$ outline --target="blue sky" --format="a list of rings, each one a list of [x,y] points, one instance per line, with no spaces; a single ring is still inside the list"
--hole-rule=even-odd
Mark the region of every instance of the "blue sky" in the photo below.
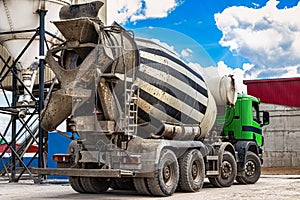
[[[300,21],[300,5],[297,0],[211,0],[207,1],[203,0],[132,0],[128,1],[122,0],[109,1],[108,8],[109,18],[115,20],[120,23],[128,29],[135,31],[136,35],[151,38],[156,38],[172,47],[187,62],[193,64],[198,64],[202,67],[214,66],[225,73],[227,73],[231,71],[244,79],[254,79],[288,77],[295,77],[300,76],[300,54]],[[119,5],[109,6],[113,4]]]
[[[225,57],[229,64],[234,64],[241,59],[244,60],[243,58],[239,57],[233,57],[228,48],[224,48],[219,45],[218,42],[222,36],[222,34],[215,25],[214,14],[223,11],[227,6],[237,5],[241,4],[241,0],[236,1],[209,0],[211,1],[186,0],[165,18],[153,19],[142,20],[135,23],[126,23],[125,26],[130,29],[135,29],[138,27],[146,27],[150,26],[157,27],[161,27],[177,31],[188,36],[192,38],[200,44],[208,53],[215,62],[216,63]],[[243,5],[252,6],[252,4],[247,1],[242,1],[247,3]],[[174,42],[169,44],[174,46]],[[164,38],[163,34],[160,38]],[[201,63],[205,65],[207,63]]]

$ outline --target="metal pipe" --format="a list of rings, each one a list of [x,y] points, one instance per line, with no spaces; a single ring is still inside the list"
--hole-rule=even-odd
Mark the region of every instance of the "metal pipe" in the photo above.
[[[17,118],[16,114],[11,116],[12,120],[12,140],[11,147],[13,152],[12,153],[11,160],[12,164],[11,171],[11,182],[16,182],[16,157],[17,155],[15,154],[16,150],[16,141],[17,125]],[[15,108],[18,101],[18,97],[17,90],[18,89],[17,82],[16,74],[17,74],[16,66],[15,65],[11,66],[13,67],[12,71],[16,73],[14,75],[13,73],[12,84],[13,89],[12,100],[12,107]]]
[[[41,112],[44,106],[44,77],[45,61],[43,57],[45,56],[44,50],[45,34],[45,17],[47,10],[41,9],[40,9],[36,12],[38,12],[40,21],[39,34],[39,84],[39,105],[38,109],[39,115],[39,119],[41,119]],[[38,167],[43,169],[44,165],[44,158],[43,154],[44,150],[44,131],[41,127],[40,124],[40,120],[39,123],[39,136],[38,163]]]
[[[36,32],[36,29],[29,29],[27,30],[14,31],[4,32],[0,32],[0,35],[13,34],[21,33]]]
[[[0,59],[1,59],[3,63],[9,63],[11,59],[11,56],[8,57],[7,61],[5,61],[5,60],[0,54]],[[2,69],[0,73],[0,77],[2,77],[2,75],[4,72],[6,68],[5,69],[5,65],[1,67],[3,68]],[[4,61],[6,62],[3,62]],[[1,83],[2,85],[2,82]],[[2,88],[3,88],[3,87],[2,86]]]
[[[54,34],[51,33],[47,31],[45,31],[45,33],[54,38],[60,41],[61,42],[65,42],[65,40],[63,40],[63,39],[59,37]]]
[[[201,138],[201,130],[199,126],[200,125],[194,124],[196,125],[183,125],[177,124],[179,125],[173,124],[169,124],[165,123],[164,122],[163,127],[161,135],[160,133],[161,137],[168,139],[173,139],[175,138],[183,140],[192,140],[196,138],[202,139]]]

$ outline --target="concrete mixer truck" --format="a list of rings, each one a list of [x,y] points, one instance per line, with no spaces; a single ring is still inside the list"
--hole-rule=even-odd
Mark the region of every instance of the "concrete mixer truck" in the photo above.
[[[237,95],[233,77],[229,76],[205,81],[198,69],[187,65],[175,54],[149,39],[135,37],[133,32],[126,30],[116,23],[105,27],[100,20],[82,11],[80,15],[74,11],[90,9],[97,4],[89,4],[65,6],[60,11],[61,20],[53,22],[67,41],[49,50],[46,57],[46,62],[56,75],[60,85],[59,89],[53,92],[45,104],[41,117],[41,124],[44,130],[49,131],[56,130],[57,126],[67,119],[68,128],[76,138],[69,144],[68,153],[56,154],[52,157],[57,163],[57,168],[33,168],[32,173],[60,175],[68,176],[72,188],[79,193],[104,193],[108,188],[123,189],[133,189],[141,194],[159,196],[170,196],[177,190],[189,192],[196,192],[202,188],[206,176],[215,187],[230,187],[235,180],[244,184],[253,184],[259,179],[261,171],[263,138],[261,126],[269,124],[268,113],[259,111],[259,99],[245,94]]]

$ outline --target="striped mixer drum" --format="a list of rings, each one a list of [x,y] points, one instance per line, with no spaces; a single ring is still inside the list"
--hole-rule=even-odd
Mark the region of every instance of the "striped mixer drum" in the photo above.
[[[201,139],[210,130],[213,125],[216,109],[213,97],[211,95],[199,70],[191,67],[184,63],[175,53],[171,52],[163,47],[150,40],[140,38],[136,38],[136,43],[137,43],[140,55],[140,64],[138,68],[137,77],[136,81],[140,88],[139,111],[139,117],[146,121],[150,119],[156,126],[161,121],[174,124],[179,124],[188,125],[195,128],[199,126],[199,135],[201,132]],[[207,121],[213,122],[208,125]],[[205,125],[201,123],[205,121]]]
[[[227,83],[228,87],[218,87],[211,93],[207,84],[201,74],[199,69],[185,64],[177,55],[152,40],[134,37],[132,33],[115,23],[111,26],[105,26],[95,19],[81,18],[74,18],[53,22],[68,41],[65,46],[52,49],[47,53],[46,60],[50,67],[56,75],[61,85],[61,89],[53,93],[46,106],[42,119],[42,125],[45,130],[54,130],[58,124],[71,115],[77,118],[77,130],[94,132],[99,130],[109,134],[125,131],[125,135],[136,135],[146,138],[161,138],[179,140],[202,140],[211,129],[215,121],[217,110],[215,100],[212,93],[222,94],[220,99],[225,101],[224,106],[228,101],[228,97],[235,96],[233,78],[221,79]],[[95,125],[92,113],[97,113],[97,121],[106,127],[101,126],[95,129]],[[54,56],[61,52],[61,60],[57,61]],[[134,125],[138,129],[131,129]],[[85,27],[80,30],[76,27]],[[96,94],[96,99],[92,94]]]

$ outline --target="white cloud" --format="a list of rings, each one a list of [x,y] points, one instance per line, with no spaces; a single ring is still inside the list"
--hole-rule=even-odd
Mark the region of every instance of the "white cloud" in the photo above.
[[[216,26],[222,31],[223,35],[219,42],[222,46],[227,47],[235,54],[249,59],[254,65],[251,69],[245,71],[249,76],[253,77],[255,73],[256,77],[257,78],[292,76],[300,76],[297,72],[297,68],[300,64],[300,3],[296,6],[290,8],[280,9],[276,7],[279,1],[273,0],[269,0],[266,5],[258,9],[241,6],[235,6],[227,8],[221,13],[215,14]]]
[[[139,12],[142,8],[142,1],[140,0],[132,0],[128,1],[122,0],[117,0],[111,1],[107,1],[107,18],[108,24],[110,24],[114,21],[119,22],[117,23],[124,24],[127,20],[131,19],[129,18]]]
[[[237,68],[234,69],[225,64],[222,60],[217,63],[217,67],[214,66],[202,68],[202,73],[205,79],[207,79],[217,77],[222,77],[225,75],[233,75],[234,78],[236,83],[237,88],[237,92],[242,93],[247,93],[247,90],[246,85],[243,84],[243,80],[247,79],[246,78],[245,75],[245,71],[250,68],[251,64],[244,64],[243,69]]]
[[[190,57],[193,52],[191,49],[187,48],[185,50],[184,48],[181,52],[181,57],[182,55],[185,59],[186,58]]]
[[[125,24],[128,21],[135,22],[138,20],[142,20],[150,18],[162,18],[167,17],[169,13],[173,11],[178,5],[182,2],[178,0],[129,0],[131,1],[125,0],[113,0],[115,1],[109,0],[111,1],[107,1],[107,5],[108,11],[107,10],[108,18],[108,25],[115,21],[121,24]]]

